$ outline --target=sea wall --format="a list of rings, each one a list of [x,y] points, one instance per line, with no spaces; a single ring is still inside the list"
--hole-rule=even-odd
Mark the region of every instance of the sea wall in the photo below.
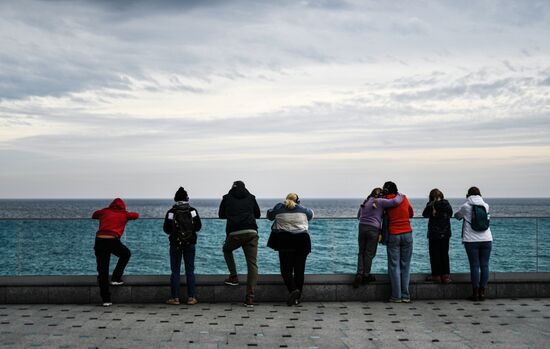
[[[0,276],[0,304],[50,303],[59,304],[73,304],[100,303],[99,291],[95,276]],[[354,290],[351,285],[354,275],[348,274],[336,275],[306,275],[303,301],[377,301],[386,300],[391,292],[387,275],[376,275],[377,281]],[[491,273],[487,293],[488,298],[515,298],[528,297],[543,298],[550,297],[550,273]],[[125,286],[111,287],[114,303],[162,303],[170,296],[169,275],[158,276],[125,276]],[[470,294],[469,274],[453,274],[453,283],[445,285],[425,282],[426,274],[412,274],[410,288],[412,299],[464,299]],[[197,275],[197,297],[200,302],[239,302],[244,300],[246,275],[240,275],[241,286],[231,286],[223,285],[224,275]],[[287,292],[280,275],[261,275],[256,290],[256,302],[277,302],[286,300]],[[182,278],[182,291],[185,295],[185,278]]]

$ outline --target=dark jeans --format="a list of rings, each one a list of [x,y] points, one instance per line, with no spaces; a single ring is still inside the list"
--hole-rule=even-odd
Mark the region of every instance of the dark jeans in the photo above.
[[[172,298],[180,298],[181,265],[182,257],[183,257],[184,262],[188,297],[195,297],[195,275],[194,271],[195,251],[195,244],[190,244],[179,249],[174,246],[170,245],[170,261],[171,275],[170,279],[171,287],[171,294]]]
[[[443,239],[429,239],[429,250],[431,270],[431,274],[435,276],[439,276],[446,275],[450,274],[449,250],[449,238],[445,238]]]
[[[111,302],[111,295],[109,289],[109,279],[108,281],[110,258],[111,254],[113,254],[119,258],[111,278],[112,281],[120,281],[122,277],[125,268],[131,256],[130,250],[118,239],[110,239],[96,238],[94,248],[96,259],[100,292],[103,302]]]
[[[291,292],[297,289],[302,292],[304,281],[305,266],[307,257],[307,254],[294,252],[284,251],[279,251],[279,255],[280,267],[281,275],[289,292]]]
[[[492,247],[492,241],[485,241],[483,242],[464,242],[465,249],[468,256],[470,267],[470,272],[472,287],[477,288],[484,288],[487,286],[489,274],[489,260]]]
[[[223,248],[224,257],[231,276],[237,276],[237,271],[233,253],[233,251],[241,247],[242,247],[245,257],[247,265],[247,295],[253,298],[258,276],[257,257],[258,241],[258,237],[257,233],[250,233],[252,234],[229,235],[226,238]]]
[[[358,245],[359,249],[358,253],[357,270],[357,275],[369,275],[371,271],[372,262],[377,252],[378,238],[379,229],[373,226],[365,224],[359,224],[358,241]]]

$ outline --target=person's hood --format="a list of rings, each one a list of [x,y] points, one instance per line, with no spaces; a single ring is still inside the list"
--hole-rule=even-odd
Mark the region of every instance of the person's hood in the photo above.
[[[467,198],[467,202],[471,205],[485,205],[485,203],[482,197],[478,195],[472,195]]]
[[[243,199],[251,195],[249,191],[243,186],[233,186],[228,193],[230,195],[238,199]]]
[[[111,203],[109,206],[109,208],[119,210],[126,210],[126,206],[124,202],[121,198],[115,198]]]

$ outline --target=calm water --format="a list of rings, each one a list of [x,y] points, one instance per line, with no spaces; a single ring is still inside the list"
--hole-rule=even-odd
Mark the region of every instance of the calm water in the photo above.
[[[89,218],[94,211],[108,205],[112,199],[60,199],[56,200],[44,199],[36,200],[0,199],[0,219],[5,218]],[[510,198],[499,198],[497,199],[484,199],[490,204],[492,217],[545,217],[550,216],[550,198],[538,199]],[[358,206],[363,200],[358,198],[356,199],[302,199],[302,204],[313,209],[317,217],[355,217]],[[173,204],[173,200],[161,199],[129,199],[125,201],[129,210],[139,212],[142,218],[163,218],[166,211]],[[190,203],[199,210],[201,217],[217,218],[217,211],[220,203],[220,199],[195,199]],[[267,209],[272,208],[281,199],[257,199],[264,217]],[[420,216],[427,200],[423,199],[408,198],[415,211],[415,216]],[[456,211],[465,200],[462,198],[452,198],[448,200]]]
[[[106,205],[111,200],[0,200],[0,275],[92,275],[96,273],[93,252],[94,236],[98,222],[88,219],[93,211]],[[550,271],[550,218],[536,218],[550,215],[550,199],[486,199],[491,206],[492,216],[491,228],[495,239],[491,263],[492,271]],[[340,219],[335,217],[354,217],[360,199],[317,199],[303,200],[303,204],[316,210],[316,219],[311,222],[310,230],[314,250],[308,259],[306,273],[353,273],[355,269],[357,248],[357,221],[353,219]],[[127,200],[128,209],[140,212],[145,219],[129,222],[122,240],[134,253],[127,268],[127,274],[169,274],[167,237],[162,231],[162,217],[171,204],[171,200]],[[196,266],[198,274],[223,274],[227,273],[221,249],[225,236],[225,222],[217,219],[205,219],[199,237],[197,248]],[[412,272],[429,272],[425,219],[417,218],[412,221],[414,240]],[[258,221],[260,228],[260,244],[258,261],[261,274],[275,274],[279,273],[277,253],[265,247],[269,234],[271,222],[263,219]],[[453,272],[468,272],[467,260],[460,239],[460,222],[453,220],[453,236],[451,242],[451,267]],[[219,200],[206,199],[191,202],[203,217],[215,217]],[[373,267],[375,273],[386,273],[386,250],[380,245]],[[279,201],[274,199],[258,200],[263,213]],[[239,272],[246,272],[244,258],[240,250],[236,255]],[[418,216],[426,201],[412,199],[411,202]],[[450,200],[455,210],[464,199]]]

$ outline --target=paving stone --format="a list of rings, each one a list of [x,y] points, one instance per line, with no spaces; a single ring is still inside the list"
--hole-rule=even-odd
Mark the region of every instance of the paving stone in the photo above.
[[[431,301],[417,300],[410,304],[398,304],[378,302],[310,302],[298,307],[289,307],[282,303],[262,303],[252,309],[236,304],[220,303],[216,304],[202,303],[196,306],[171,307],[163,304],[119,304],[109,308],[87,305],[3,305],[0,310],[0,347],[25,347],[86,348],[90,347],[115,348],[151,347],[166,348],[176,347],[187,348],[342,348],[461,348],[484,347],[513,348],[546,348],[549,338],[550,300],[524,299],[489,300],[481,302],[437,300]]]

